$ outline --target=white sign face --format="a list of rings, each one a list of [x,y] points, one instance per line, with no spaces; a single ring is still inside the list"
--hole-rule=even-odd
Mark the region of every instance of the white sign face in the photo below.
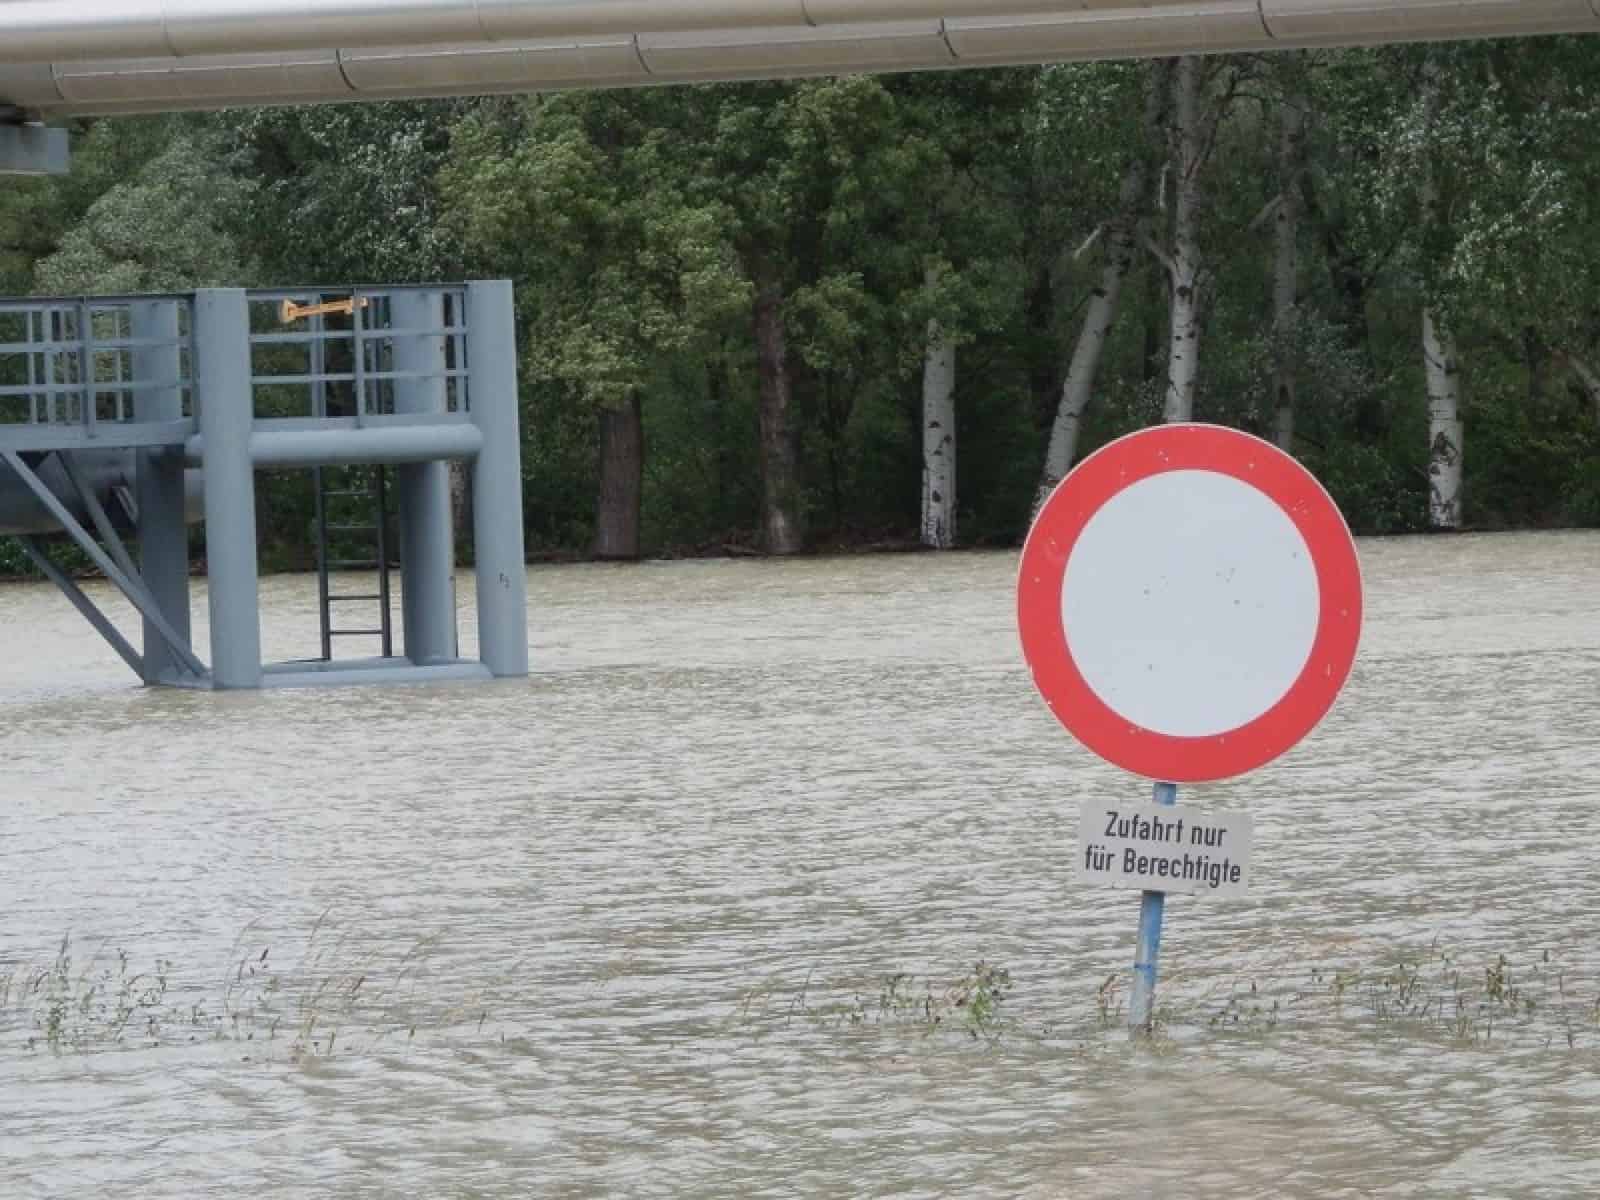
[[[1118,492],[1089,519],[1068,559],[1062,591],[1062,624],[1071,654],[1089,687],[1112,709],[1141,728],[1175,737],[1201,738],[1245,726],[1276,705],[1301,674],[1315,639],[1320,611],[1319,589],[1309,547],[1284,510],[1256,488],[1230,475],[1188,469],[1150,476]]]
[[[1156,781],[1179,784],[1230,778],[1258,768],[1293,747],[1322,720],[1349,674],[1359,641],[1362,605],[1359,561],[1346,523],[1320,483],[1294,458],[1254,436],[1206,424],[1173,424],[1149,428],[1114,441],[1084,459],[1049,496],[1031,529],[1019,563],[1017,602],[1022,651],[1041,695],[1057,719],[1086,747],[1118,766]]]
[[[1248,891],[1253,834],[1252,819],[1245,813],[1210,811],[1194,807],[1086,801],[1081,810],[1075,876],[1091,885],[1225,897],[1243,896]]]

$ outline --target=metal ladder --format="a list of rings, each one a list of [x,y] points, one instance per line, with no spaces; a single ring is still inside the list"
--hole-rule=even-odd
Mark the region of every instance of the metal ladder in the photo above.
[[[322,660],[332,661],[334,638],[380,637],[382,658],[393,658],[389,491],[388,470],[384,465],[314,468],[316,537]],[[379,611],[376,626],[335,626],[336,606],[375,602]],[[375,571],[376,591],[334,593],[331,586],[332,571]]]

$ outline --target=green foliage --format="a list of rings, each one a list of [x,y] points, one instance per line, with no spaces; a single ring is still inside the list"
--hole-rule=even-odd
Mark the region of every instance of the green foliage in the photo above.
[[[726,216],[723,206],[692,197],[674,144],[650,118],[654,93],[600,93],[531,98],[510,109],[483,110],[460,122],[441,178],[449,228],[457,232],[474,266],[513,273],[520,280],[519,303],[529,327],[522,352],[528,382],[561,384],[573,396],[614,405],[640,390],[669,356],[704,347],[716,329],[748,303],[748,290],[721,235]]]
[[[233,111],[213,117],[227,168],[243,192],[231,209],[233,229],[258,271],[248,281],[257,285],[345,284],[434,281],[457,276],[463,259],[441,216],[436,180],[448,152],[452,122],[473,109],[473,102],[440,101],[300,108],[267,108]]]
[[[73,130],[71,170],[62,177],[12,178],[0,182],[0,292],[30,294],[37,290],[34,279],[36,264],[53,254],[94,203],[117,186],[138,176],[148,162],[163,153],[175,139],[183,137],[192,124],[187,118],[136,118],[79,122]]]
[[[248,273],[241,260],[240,249],[225,222],[227,208],[237,202],[244,189],[219,161],[220,139],[207,131],[179,129],[165,147],[127,179],[113,184],[90,205],[80,220],[61,237],[58,248],[36,265],[37,287],[52,294],[169,292],[199,287],[230,285]]]
[[[18,542],[10,538],[0,539],[0,579],[23,578],[37,578],[38,573]]]
[[[1012,544],[1024,531],[1070,344],[1099,271],[1098,253],[1078,253],[1115,205],[1121,169],[1142,147],[1142,66],[1111,63],[1000,70],[103,120],[79,124],[69,176],[0,184],[0,290],[77,292],[508,277],[517,285],[527,536],[535,553],[575,553],[594,537],[600,408],[642,401],[645,447],[642,532],[647,553],[753,544],[762,508],[752,301],[762,287],[778,297],[786,338],[804,515],[820,545],[913,538],[921,471],[920,378],[930,327],[957,348],[958,526],[971,544]],[[1238,91],[1216,138],[1204,235],[1210,272],[1198,417],[1265,433],[1271,428],[1274,351],[1287,348],[1298,365],[1297,449],[1363,533],[1416,531],[1425,521],[1427,442],[1418,328],[1424,299],[1447,319],[1463,358],[1468,522],[1483,526],[1600,522],[1600,441],[1595,398],[1574,384],[1574,363],[1600,364],[1600,143],[1600,62],[1585,39],[1545,38],[1443,47],[1313,52],[1229,64]],[[1160,418],[1167,291],[1155,260],[1141,255],[1128,277],[1079,452]],[[1270,238],[1260,216],[1276,194],[1276,113],[1291,93],[1309,103],[1298,324],[1273,342]],[[285,567],[308,562],[309,490],[301,473],[262,477],[265,552]],[[1421,193],[1430,172],[1443,193],[1432,209]],[[0,573],[27,566],[0,546]],[[1438,87],[1422,88],[1427,62],[1438,64]]]

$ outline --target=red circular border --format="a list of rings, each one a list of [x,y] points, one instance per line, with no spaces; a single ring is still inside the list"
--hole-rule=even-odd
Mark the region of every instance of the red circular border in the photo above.
[[[1154,780],[1178,783],[1212,781],[1243,774],[1276,758],[1299,742],[1327,714],[1351,670],[1360,636],[1363,604],[1360,567],[1352,538],[1340,512],[1317,480],[1296,460],[1268,442],[1232,429],[1212,425],[1182,424],[1153,427],[1112,442],[1081,462],[1049,497],[1033,525],[1022,552],[1018,583],[1018,619],[1023,651],[1039,691],[1059,721],[1089,749],[1115,765]],[[1171,736],[1139,727],[1107,706],[1086,683],[1070,652],[1062,622],[1062,595],[1066,567],[1077,540],[1093,515],[1122,489],[1154,475],[1177,470],[1205,470],[1231,476],[1258,489],[1281,508],[1302,535],[1310,551],[1319,589],[1320,610],[1312,647],[1300,675],[1277,702],[1257,718],[1225,733],[1198,737]]]

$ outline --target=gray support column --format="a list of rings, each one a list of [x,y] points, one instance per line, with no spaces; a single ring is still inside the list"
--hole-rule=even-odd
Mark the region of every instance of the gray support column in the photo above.
[[[69,141],[66,129],[50,128],[34,123],[16,124],[0,123],[0,175],[62,175],[68,173],[70,162]]]
[[[253,463],[250,452],[253,408],[247,303],[243,289],[203,289],[194,294],[195,383],[200,434],[202,438],[213,682],[217,688],[255,688],[261,686],[262,675]]]
[[[448,465],[444,460],[400,466],[397,470],[405,654],[414,664],[425,665],[457,658],[453,569],[454,557]],[[397,373],[418,372],[434,377],[394,380],[395,413],[441,413],[446,412],[445,335],[403,336],[393,338],[393,368]],[[398,330],[439,329],[443,327],[443,298],[438,292],[396,292],[390,301],[392,327]]]
[[[511,284],[505,280],[469,283],[466,304],[469,399],[473,419],[483,433],[484,445],[474,464],[472,486],[480,657],[492,674],[501,678],[528,675],[528,646],[515,331]]]
[[[184,450],[182,446],[142,449],[137,454],[135,501],[137,510],[140,574],[159,612],[189,646],[191,637],[187,531],[185,525]],[[181,372],[179,305],[174,301],[141,301],[130,304],[131,334],[135,340],[158,339],[171,345],[135,346],[131,351],[133,380],[143,384],[160,383],[161,388],[137,391],[134,395],[134,418],[140,422],[182,420],[182,396],[178,384]],[[178,673],[179,663],[148,619],[144,627],[143,679],[149,685]]]

